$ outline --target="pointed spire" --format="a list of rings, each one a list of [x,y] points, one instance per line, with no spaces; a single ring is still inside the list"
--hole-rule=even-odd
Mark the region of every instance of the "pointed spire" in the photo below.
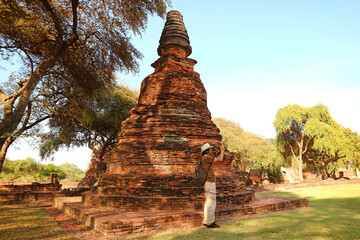
[[[176,45],[182,47],[186,50],[187,56],[191,55],[192,49],[190,45],[190,42],[186,28],[183,21],[183,17],[179,11],[173,10],[168,12],[166,22],[159,42],[160,44],[158,48],[158,53],[160,57],[161,55],[161,49],[169,45]]]

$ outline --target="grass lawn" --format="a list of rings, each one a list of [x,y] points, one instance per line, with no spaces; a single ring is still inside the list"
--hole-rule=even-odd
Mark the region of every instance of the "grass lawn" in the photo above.
[[[261,195],[307,197],[310,201],[310,207],[298,210],[271,214],[264,216],[253,218],[249,218],[228,224],[222,224],[222,228],[218,229],[210,229],[202,228],[157,234],[149,236],[142,236],[136,239],[163,240],[204,239],[208,240],[243,239],[320,239],[343,239],[345,240],[360,239],[360,185],[332,186],[294,190],[287,192],[266,193]],[[62,229],[51,215],[42,208],[37,207],[33,208],[26,206],[16,205],[18,206],[0,206],[0,239],[98,239],[107,239],[98,235],[91,235],[89,231],[81,232],[81,235],[71,232],[67,232],[64,227]]]
[[[11,239],[17,239],[21,240],[26,239],[32,239],[36,240],[41,239],[76,239],[68,235],[67,232],[61,228],[59,226],[53,219],[44,209],[36,207],[37,208],[33,208],[26,206],[15,205],[11,206],[0,206],[0,240]]]
[[[256,218],[246,219],[228,224],[223,224],[221,229],[209,229],[203,228],[179,232],[158,234],[153,236],[147,236],[146,239],[161,240],[204,239],[210,240],[217,239],[221,240],[230,239],[302,239],[312,239],[316,240],[329,239],[343,239],[345,240],[360,239],[360,185],[353,185],[345,186],[332,186],[295,190],[290,192],[268,193],[260,195],[306,197],[310,202],[310,207],[297,210],[271,214]],[[143,237],[138,239],[145,239]]]

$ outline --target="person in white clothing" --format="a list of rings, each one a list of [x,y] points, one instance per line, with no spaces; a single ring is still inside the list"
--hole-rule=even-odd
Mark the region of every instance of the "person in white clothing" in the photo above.
[[[206,181],[204,185],[205,196],[204,213],[204,218],[203,223],[205,227],[212,228],[220,228],[220,226],[215,223],[215,219],[216,197],[216,178],[212,164],[214,162],[219,161],[223,161],[224,155],[224,149],[225,149],[223,145],[221,145],[220,150],[221,150],[220,154],[216,157],[216,152],[211,148],[214,148],[210,144],[206,143],[201,147],[202,157],[202,167],[204,171],[208,173]]]

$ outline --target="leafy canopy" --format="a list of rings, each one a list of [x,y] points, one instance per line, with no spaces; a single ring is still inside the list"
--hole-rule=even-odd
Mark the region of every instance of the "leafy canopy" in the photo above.
[[[46,177],[51,177],[52,174],[57,174],[57,176],[58,180],[62,180],[66,178],[67,176],[67,175],[64,170],[59,167],[54,165],[55,164],[49,164],[45,166],[44,165],[44,169],[42,174]]]
[[[11,161],[6,159],[4,165],[3,171],[0,175],[0,181],[28,181],[49,182],[51,178],[51,174],[58,174],[58,180],[63,180],[71,182],[77,182],[81,180],[84,176],[84,172],[78,168],[75,164],[65,163],[58,166],[53,164],[49,164],[45,165],[37,162],[33,159],[27,158],[23,160],[17,160]]]
[[[244,171],[247,166],[250,166],[256,168],[261,168],[269,170],[275,168],[279,168],[283,160],[273,145],[272,141],[268,140],[256,135],[249,132],[245,132],[240,126],[239,124],[222,118],[212,118],[213,122],[217,125],[223,138],[222,142],[227,149],[234,154],[234,164],[238,166],[242,166],[239,168]]]
[[[131,43],[131,37],[140,33],[145,29],[147,21],[149,15],[165,16],[166,8],[170,1],[166,0],[129,0],[123,1],[101,0],[18,0],[14,1],[0,0],[0,57],[6,61],[15,61],[19,60],[21,68],[5,82],[0,83],[0,101],[2,105],[0,109],[0,173],[9,146],[20,136],[30,129],[51,117],[59,108],[64,106],[70,94],[79,93],[78,97],[94,93],[98,89],[115,81],[115,73],[119,71],[131,71],[136,72],[138,68],[137,60],[143,56]]]
[[[62,147],[79,146],[87,145],[96,153],[101,152],[101,156],[114,145],[117,135],[121,128],[121,122],[128,117],[130,109],[137,103],[138,92],[123,86],[114,86],[114,88],[96,92],[98,95],[79,98],[71,98],[58,113],[51,118],[50,123],[50,133],[44,135],[40,150],[40,155],[44,158],[48,158]]]
[[[277,114],[274,125],[277,132],[276,141],[279,150],[286,157],[293,156],[296,158],[303,157],[304,161],[311,165],[315,165],[318,170],[322,171],[324,179],[328,175],[327,170],[329,163],[335,162],[342,158],[351,157],[358,159],[359,155],[359,137],[357,133],[343,127],[332,118],[327,107],[321,104],[306,108],[296,105],[289,105],[280,109]]]

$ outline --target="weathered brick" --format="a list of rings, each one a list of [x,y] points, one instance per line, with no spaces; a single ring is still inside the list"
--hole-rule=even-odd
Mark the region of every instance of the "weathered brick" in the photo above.
[[[177,27],[180,27],[185,39],[180,40],[167,30],[173,22],[166,22],[158,50],[160,58],[151,65],[156,69],[154,73],[145,78],[142,83],[138,104],[131,110],[129,118],[123,122],[117,146],[105,156],[106,171],[100,178],[98,187],[83,195],[82,204],[89,206],[108,206],[131,210],[172,210],[189,209],[196,210],[201,209],[204,197],[202,187],[194,187],[192,176],[195,166],[201,159],[200,147],[206,142],[219,148],[221,139],[220,131],[211,120],[211,115],[207,105],[207,93],[198,73],[194,71],[195,60],[188,58],[191,50],[185,27],[179,14],[174,12],[167,17],[172,18],[172,14],[176,15]],[[217,186],[219,206],[235,205],[248,202],[253,199],[254,193],[245,189],[245,187],[231,171],[232,154],[227,152],[224,161],[213,165],[217,176]]]

